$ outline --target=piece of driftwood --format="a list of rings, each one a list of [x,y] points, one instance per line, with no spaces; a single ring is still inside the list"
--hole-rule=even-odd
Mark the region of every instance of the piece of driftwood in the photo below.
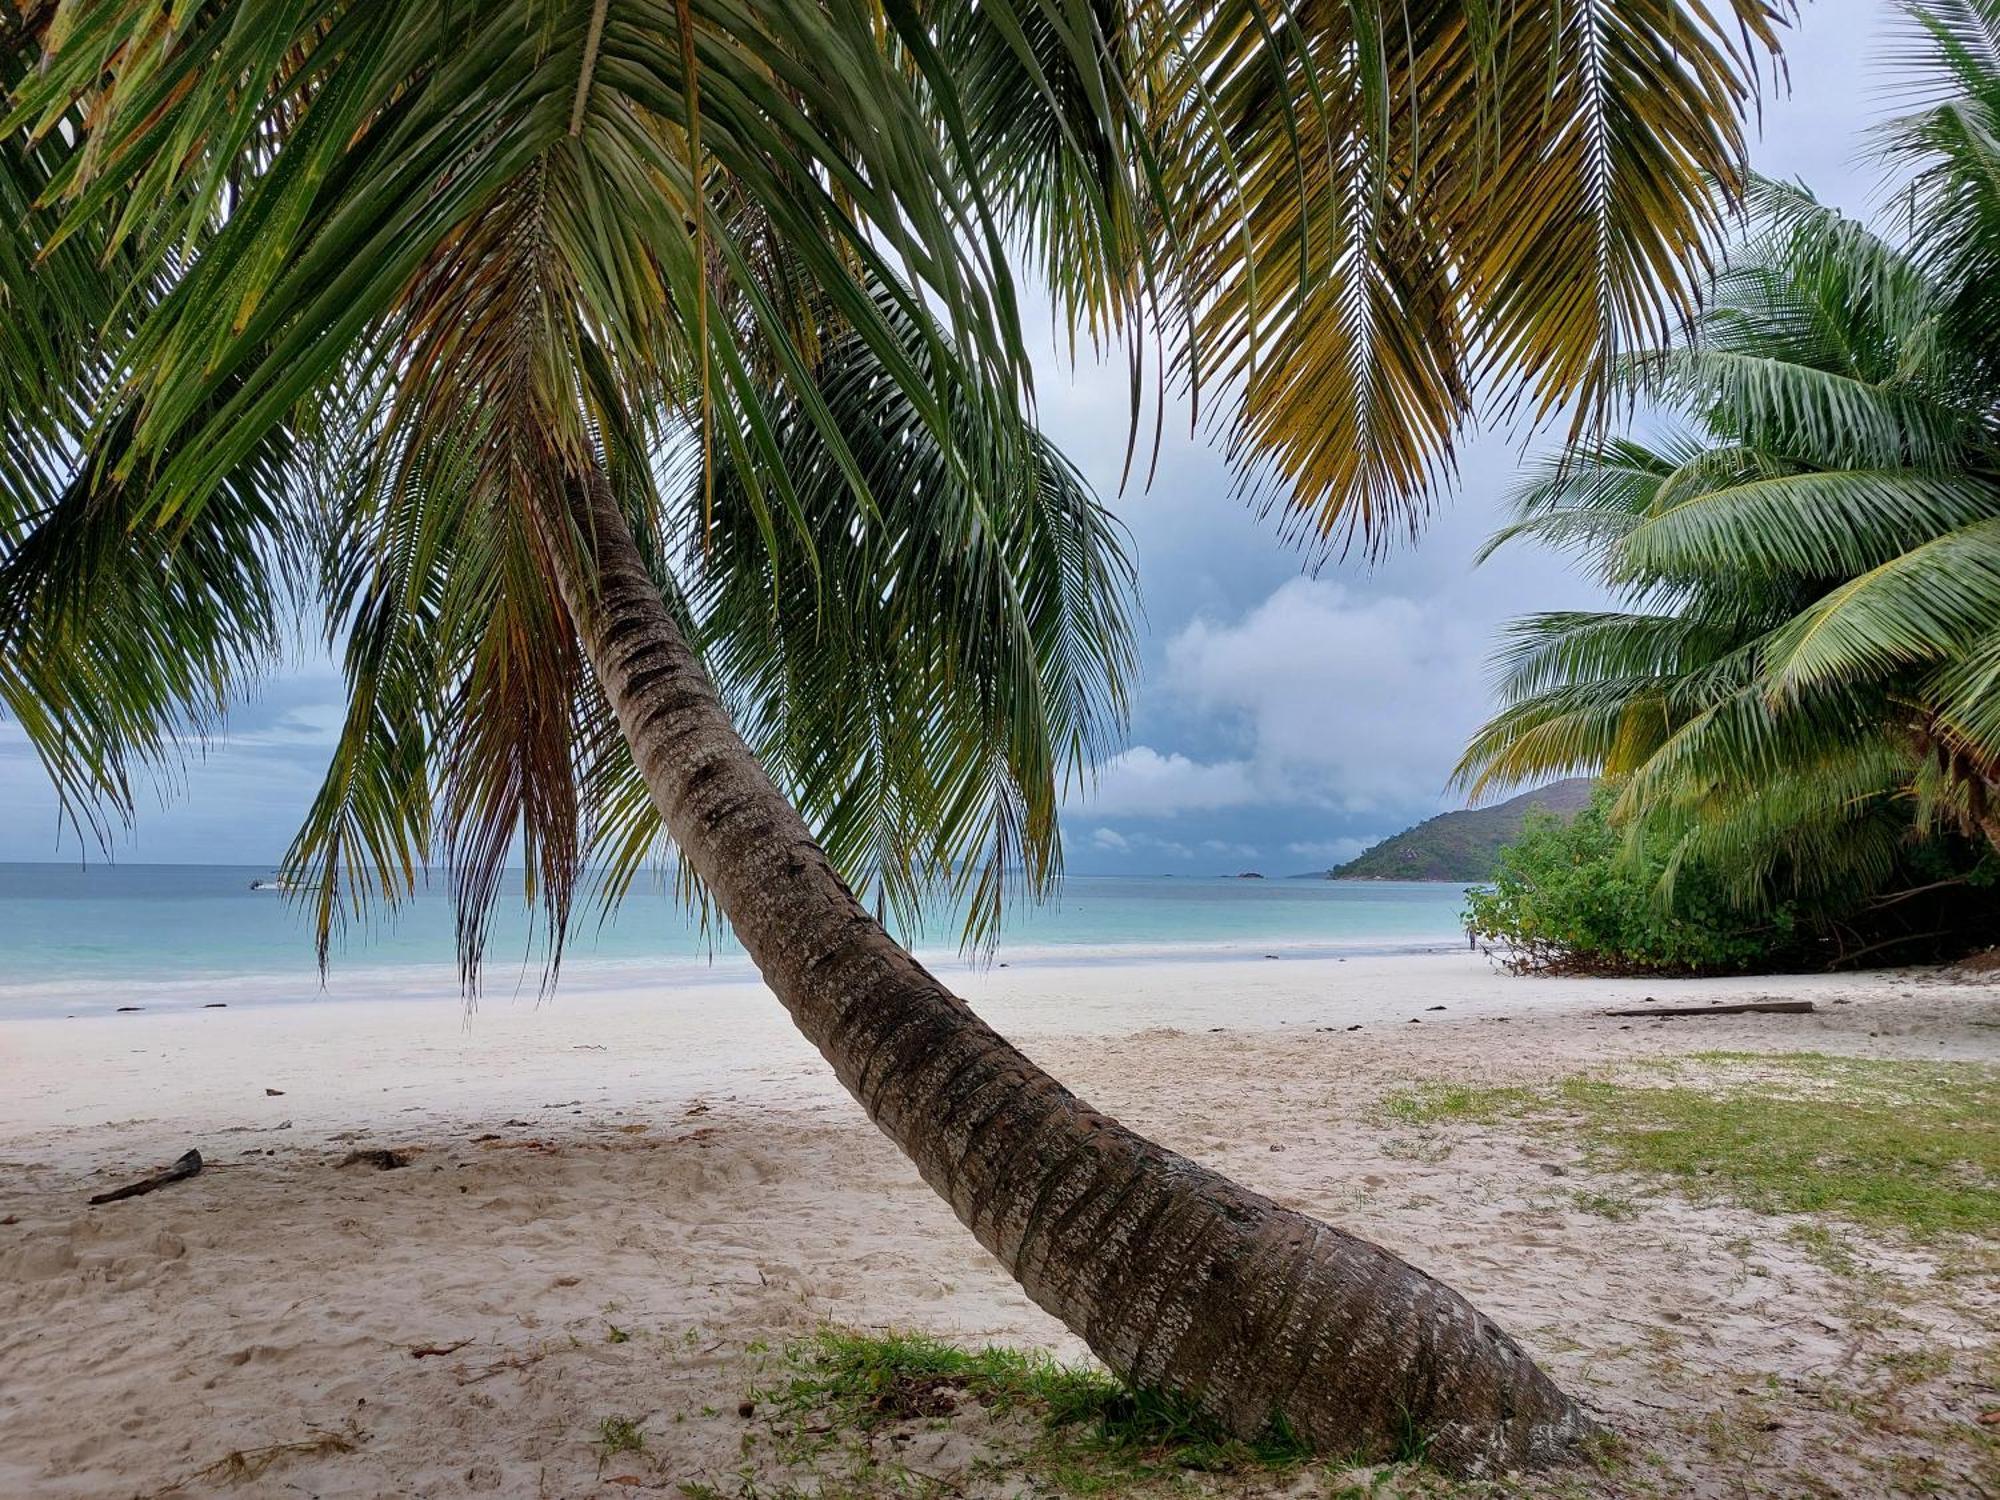
[[[1813,1013],[1816,1005],[1811,1001],[1764,1001],[1730,1004],[1609,1010],[1602,1013],[1605,1017],[1624,1018],[1664,1018],[1709,1016],[1751,1013],[1794,1014]]]
[[[468,1338],[442,1344],[430,1344],[414,1346],[410,1349],[411,1357],[420,1360],[425,1358],[449,1355],[470,1344],[472,1340]]]
[[[144,1195],[171,1184],[197,1175],[203,1168],[203,1159],[198,1150],[191,1149],[170,1166],[148,1177],[90,1197],[87,1203],[96,1206]]]

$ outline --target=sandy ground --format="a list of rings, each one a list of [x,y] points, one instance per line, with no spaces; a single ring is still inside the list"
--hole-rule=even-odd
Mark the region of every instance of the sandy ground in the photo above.
[[[1077,1342],[1024,1299],[853,1107],[761,988],[711,984],[676,992],[567,994],[546,1005],[355,1002],[0,1022],[0,1497],[171,1495],[605,1495],[706,1484],[725,1496],[778,1495],[793,1481],[739,1405],[785,1343],[826,1321],[1034,1346],[1082,1359]],[[1939,1252],[1872,1242],[1854,1278],[1829,1273],[1770,1217],[1605,1180],[1560,1139],[1508,1125],[1459,1129],[1446,1152],[1412,1140],[1378,1112],[1383,1094],[1425,1079],[1526,1083],[1716,1046],[2000,1062],[2000,989],[1921,975],[1673,983],[1509,980],[1459,955],[1002,969],[960,983],[980,1010],[1104,1109],[1282,1200],[1374,1237],[1461,1288],[1626,1436],[1630,1470],[1530,1485],[1533,1493],[1736,1495],[2000,1495],[1990,1444],[1940,1441],[1999,1404],[2000,1291],[1989,1275],[1940,1275]],[[1625,1024],[1598,1012],[1661,991],[1676,1004],[1761,996],[1817,999],[1819,1013]],[[924,1433],[905,1454],[946,1493],[974,1494],[975,1433]],[[211,1168],[155,1195],[93,1210],[86,1195],[164,1164],[193,1145]],[[598,1429],[611,1414],[642,1421],[646,1449],[604,1460]],[[401,1171],[336,1165],[356,1147],[394,1147],[412,1158]],[[1596,1189],[1630,1195],[1635,1212],[1614,1221],[1577,1205]],[[1322,1480],[1294,1478],[1272,1492],[1322,1493]]]

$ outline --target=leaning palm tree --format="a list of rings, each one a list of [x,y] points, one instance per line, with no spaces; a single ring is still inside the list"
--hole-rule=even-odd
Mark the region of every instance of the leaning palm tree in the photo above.
[[[1184,390],[1218,413],[1249,487],[1327,545],[1375,541],[1418,514],[1485,390],[1595,411],[1616,354],[1689,312],[1719,217],[1743,179],[1741,119],[1780,14],[1761,0],[1482,5],[1265,7],[1253,1],[522,0],[465,8],[411,0],[30,0],[0,18],[0,195],[3,589],[0,689],[82,819],[128,811],[134,780],[208,727],[273,655],[294,600],[320,605],[345,653],[352,706],[326,782],[291,857],[319,892],[321,930],[407,889],[435,853],[452,871],[469,983],[510,851],[520,850],[557,953],[584,870],[613,898],[647,857],[670,849],[692,895],[720,911],[805,1035],[985,1246],[1127,1381],[1181,1395],[1239,1433],[1283,1424],[1327,1451],[1386,1455],[1420,1429],[1434,1459],[1468,1470],[1555,1460],[1591,1425],[1510,1339],[1448,1289],[1373,1245],[1260,1197],[1094,1112],[977,1018],[887,935],[876,913],[957,896],[987,932],[1008,891],[1055,878],[1058,791],[1117,729],[1130,657],[1117,529],[1035,429],[1010,254],[1047,282],[1072,333],[1131,349],[1136,437],[1147,391]]]

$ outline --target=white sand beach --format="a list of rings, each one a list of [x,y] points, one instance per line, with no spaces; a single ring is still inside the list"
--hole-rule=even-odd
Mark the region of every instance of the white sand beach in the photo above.
[[[550,1002],[337,1002],[0,1022],[0,1497],[522,1495],[834,1492],[789,1462],[763,1408],[743,1405],[790,1341],[827,1322],[864,1330],[896,1327],[1087,1357],[1073,1338],[1028,1302],[864,1119],[759,985],[708,984],[680,990],[562,993]],[[1627,1468],[1530,1481],[1525,1494],[1993,1495],[2000,1472],[1978,1418],[2000,1404],[2000,1298],[1990,1246],[1913,1245],[1857,1230],[1844,1275],[1777,1217],[1588,1166],[1576,1142],[1509,1121],[1419,1133],[1381,1112],[1382,1097],[1426,1080],[1533,1085],[1718,1048],[1982,1063],[2000,1062],[2000,988],[1931,973],[1681,982],[1512,979],[1470,955],[1010,967],[960,981],[980,1011],[1103,1109],[1287,1203],[1377,1239],[1465,1291],[1626,1437]],[[978,1463],[987,1439],[978,1409],[895,1437],[898,1471],[930,1478],[941,1496],[1019,1493]],[[1614,1003],[1691,1004],[1764,997],[1815,1000],[1816,1013],[1627,1022],[1602,1016]],[[200,1176],[128,1202],[86,1208],[87,1195],[163,1166],[192,1146],[209,1162]],[[1320,1494],[1325,1479],[1191,1477],[1196,1490]],[[607,1456],[597,1436],[610,1413],[642,1423],[644,1449]],[[406,1154],[402,1170],[336,1165],[357,1147]],[[1586,1208],[1592,1193],[1630,1207],[1612,1216]]]

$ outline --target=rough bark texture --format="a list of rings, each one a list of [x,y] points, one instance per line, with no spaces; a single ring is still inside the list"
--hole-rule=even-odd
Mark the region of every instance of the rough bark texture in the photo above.
[[[1038,1304],[1066,1323],[1127,1383],[1189,1397],[1235,1432],[1250,1437],[1281,1421],[1323,1453],[1380,1460],[1421,1448],[1432,1462],[1473,1474],[1560,1460],[1593,1425],[1508,1336],[1449,1288],[1371,1243],[1292,1211],[1134,1133],[1081,1101],[994,1031],[885,933],[857,900],[740,739],[645,569],[602,481],[571,498],[582,549],[561,546],[564,591],[587,650],[675,844],[714,894],[762,975],[852,1095]]]

